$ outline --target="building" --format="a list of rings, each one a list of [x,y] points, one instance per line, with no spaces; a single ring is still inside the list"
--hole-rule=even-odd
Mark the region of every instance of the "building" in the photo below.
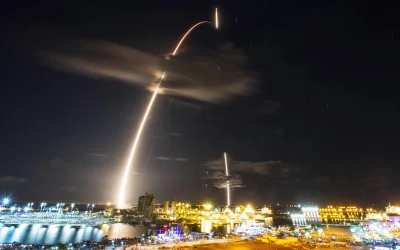
[[[150,218],[153,216],[155,207],[155,198],[154,194],[150,193],[146,193],[144,196],[140,196],[139,198],[138,205],[138,213],[146,218]]]

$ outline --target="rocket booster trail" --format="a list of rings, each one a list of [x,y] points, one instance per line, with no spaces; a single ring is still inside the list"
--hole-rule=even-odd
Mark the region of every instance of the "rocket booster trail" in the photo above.
[[[145,113],[141,121],[140,125],[138,129],[127,161],[123,175],[120,188],[119,196],[117,206],[118,204],[118,208],[123,208],[127,205],[125,204],[126,188],[129,174],[139,142],[149,114],[157,96],[160,87],[163,79],[165,76],[166,72],[165,70],[157,86],[156,87],[148,105]],[[173,56],[175,56],[186,37],[198,26],[202,24],[211,23],[208,21],[203,21],[197,23],[190,28],[183,36],[178,43],[172,53]],[[218,27],[217,20],[216,18],[216,27]],[[216,15],[217,18],[217,12]]]
[[[227,200],[227,205],[229,208],[230,204],[230,187],[229,180],[227,180],[226,183]],[[228,167],[227,158],[226,151],[224,154],[225,170],[227,179],[229,176]]]
[[[193,29],[202,24],[207,23],[211,23],[208,21],[204,21],[200,22],[194,25],[186,32],[177,45],[175,49],[172,54],[174,57],[175,55],[179,49],[181,45],[185,39],[191,32]]]
[[[163,78],[164,78],[166,72],[164,72],[151,98],[141,122],[130,153],[124,173],[123,178],[121,184],[120,192],[120,196],[118,202],[118,207],[124,206],[125,191],[127,183],[130,167],[134,158],[136,151],[137,146],[140,140],[142,132],[147,120],[147,118],[151,110],[153,104],[155,100],[160,86]]]

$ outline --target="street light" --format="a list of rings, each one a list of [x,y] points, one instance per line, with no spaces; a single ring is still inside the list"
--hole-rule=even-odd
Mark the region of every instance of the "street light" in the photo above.
[[[45,210],[45,208],[47,204],[48,203],[43,203],[45,202],[41,203],[41,211]]]
[[[207,210],[211,210],[213,206],[212,205],[211,203],[206,203],[202,206]]]
[[[3,199],[3,204],[6,206],[10,201],[10,199],[6,197],[6,198]]]

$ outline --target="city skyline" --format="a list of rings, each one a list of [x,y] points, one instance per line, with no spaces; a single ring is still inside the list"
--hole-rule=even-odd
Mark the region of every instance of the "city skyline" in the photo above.
[[[43,200],[90,201],[115,201],[120,179],[133,137],[151,93],[154,77],[164,69],[171,73],[151,114],[132,170],[128,188],[132,201],[146,192],[152,192],[162,200],[187,200],[194,203],[208,198],[224,204],[226,192],[221,183],[224,173],[223,152],[227,152],[233,184],[232,203],[283,203],[308,201],[316,203],[340,203],[383,204],[396,201],[400,194],[400,187],[396,180],[398,160],[396,149],[399,145],[398,88],[394,83],[398,76],[394,64],[398,54],[397,33],[390,28],[390,10],[374,9],[377,15],[366,15],[354,9],[368,9],[367,5],[332,6],[325,4],[290,6],[279,3],[270,4],[255,1],[247,4],[183,3],[141,3],[137,6],[112,4],[57,3],[20,6],[11,4],[5,18],[7,26],[0,59],[4,66],[1,70],[5,83],[0,95],[3,127],[0,133],[2,144],[0,163],[0,193],[11,194],[18,200],[34,201]],[[200,20],[212,20],[216,6],[220,17],[218,33],[200,27],[189,39],[175,60],[166,60],[165,52],[170,50],[185,30]],[[380,32],[370,32],[371,26]],[[209,191],[204,194],[205,182]]]

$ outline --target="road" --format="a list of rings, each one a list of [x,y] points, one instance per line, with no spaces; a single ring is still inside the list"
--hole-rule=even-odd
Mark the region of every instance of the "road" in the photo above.
[[[198,246],[194,249],[208,250],[217,250],[221,249],[234,250],[270,250],[293,250],[300,249],[302,248],[294,247],[286,247],[282,245],[279,245],[270,243],[266,243],[258,241],[242,241],[240,242],[236,242],[225,244],[214,244]],[[345,248],[343,247],[339,247],[341,248],[336,248],[336,250],[352,250],[350,249],[359,250],[368,250],[371,248],[367,247],[349,247]],[[319,247],[315,250],[327,250],[331,249],[332,250],[332,248]],[[194,248],[174,248],[177,249],[192,249]]]
[[[243,241],[239,242],[234,242],[226,244],[219,244],[201,245],[194,249],[209,250],[227,249],[230,250],[249,250],[247,249],[255,250],[259,250],[263,249],[268,250],[293,250],[293,248],[286,247],[269,243],[265,243],[258,241]],[[192,248],[188,248],[186,249],[190,249]],[[186,248],[181,248],[184,249]]]

